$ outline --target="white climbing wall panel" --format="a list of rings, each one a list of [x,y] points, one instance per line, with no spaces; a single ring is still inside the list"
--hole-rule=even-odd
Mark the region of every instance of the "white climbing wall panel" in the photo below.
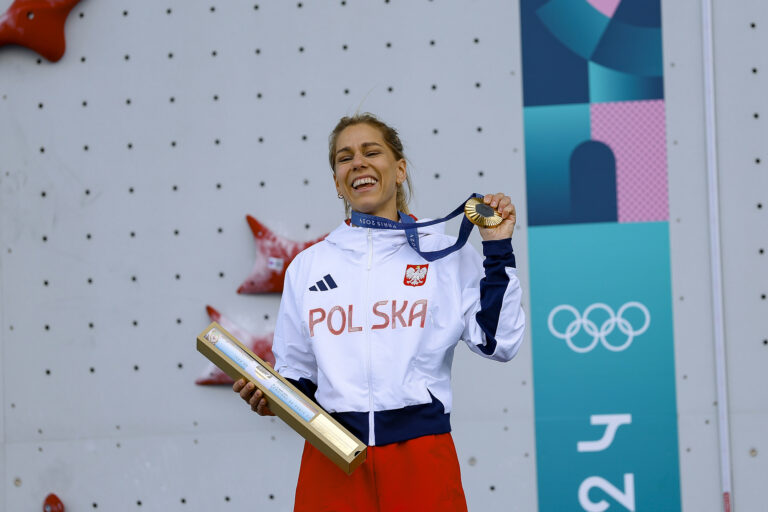
[[[66,24],[67,53],[53,64],[24,48],[0,47],[0,486],[0,510],[38,510],[48,492],[57,493],[69,510],[290,510],[301,451],[301,439],[278,421],[255,416],[230,389],[194,385],[207,363],[195,350],[195,336],[208,323],[207,304],[258,336],[273,331],[278,295],[240,295],[235,292],[250,272],[257,249],[244,217],[249,213],[286,238],[303,241],[328,233],[343,217],[327,165],[327,135],[340,116],[360,110],[374,112],[401,132],[415,185],[414,213],[428,218],[444,215],[472,192],[505,191],[516,201],[520,218],[514,241],[523,288],[528,287],[518,2],[473,0],[193,1],[81,1]],[[725,292],[735,498],[739,510],[758,510],[766,473],[768,314],[766,139],[767,7],[759,0],[737,3],[715,2],[715,20]],[[720,511],[713,351],[707,316],[709,296],[699,1],[664,1],[665,86],[668,115],[671,236],[683,510]],[[459,347],[454,366],[454,433],[470,510],[527,512],[537,508],[530,345],[506,366],[480,359]],[[12,2],[0,0],[0,13]]]
[[[768,125],[768,98],[765,93],[768,88],[768,57],[764,49],[768,46],[768,5],[758,0],[733,3],[714,2],[715,84],[717,101],[721,223],[725,327],[733,487],[735,510],[759,510],[767,505],[765,483],[768,476],[768,345],[768,196]]]
[[[55,492],[70,510],[290,510],[302,446],[299,437],[279,422],[255,416],[230,389],[194,385],[208,362],[195,351],[195,336],[209,321],[204,307],[209,304],[256,335],[272,332],[280,296],[237,295],[237,288],[249,274],[257,248],[244,217],[248,213],[288,239],[311,240],[333,229],[343,218],[327,162],[327,135],[340,116],[359,110],[374,112],[401,131],[415,183],[415,213],[432,217],[445,214],[474,191],[507,191],[524,211],[517,5],[500,3],[382,2],[100,2],[84,0],[71,12],[67,24],[67,54],[54,65],[23,48],[0,49],[0,178],[2,186],[2,331],[5,509],[37,509],[49,492]],[[487,403],[471,403],[459,384],[454,425],[468,496],[473,508],[492,509],[513,498],[532,509],[536,495],[519,484],[534,475],[531,395],[529,351],[510,365],[484,364],[484,386],[503,385],[512,391]],[[521,267],[526,263],[524,219],[515,241]],[[470,357],[460,348],[458,360]]]

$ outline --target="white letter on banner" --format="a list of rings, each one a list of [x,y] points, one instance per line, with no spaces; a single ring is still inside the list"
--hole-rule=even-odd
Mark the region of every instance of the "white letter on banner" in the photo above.
[[[589,477],[583,481],[579,488],[578,493],[579,502],[582,508],[588,512],[603,512],[610,507],[608,503],[605,499],[593,504],[589,499],[588,494],[591,489],[596,487],[602,490],[631,512],[635,512],[634,474],[624,474],[624,491],[623,493],[609,482],[601,477],[595,476]]]
[[[594,441],[581,441],[577,442],[577,452],[590,452],[601,451],[607,448],[614,440],[616,432],[621,425],[626,424],[631,424],[631,414],[615,414],[611,415],[590,415],[590,425],[607,425],[606,429],[601,439]]]

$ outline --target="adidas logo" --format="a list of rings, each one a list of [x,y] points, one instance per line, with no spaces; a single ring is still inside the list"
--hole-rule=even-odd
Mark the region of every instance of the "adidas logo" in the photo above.
[[[319,281],[314,285],[309,288],[310,291],[326,291],[330,289],[334,289],[337,288],[337,285],[333,279],[330,274],[324,276],[322,280]]]

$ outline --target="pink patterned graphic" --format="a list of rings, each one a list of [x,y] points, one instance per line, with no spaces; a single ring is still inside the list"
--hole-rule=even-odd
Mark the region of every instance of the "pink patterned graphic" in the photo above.
[[[618,222],[644,222],[669,220],[665,121],[665,108],[663,100],[596,103],[591,105],[591,138],[606,144],[613,150],[616,160]]]
[[[622,0],[586,0],[589,4],[597,10],[609,18],[612,18],[621,1]]]

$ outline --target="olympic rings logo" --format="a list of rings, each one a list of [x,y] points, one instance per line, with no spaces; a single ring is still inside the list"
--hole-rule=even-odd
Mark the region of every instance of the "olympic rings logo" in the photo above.
[[[640,302],[632,301],[624,304],[616,313],[607,305],[603,303],[597,303],[590,305],[581,316],[579,311],[571,305],[563,304],[556,307],[550,312],[548,319],[548,326],[550,331],[555,337],[565,340],[570,349],[578,353],[586,353],[594,349],[599,341],[609,351],[619,352],[628,348],[635,338],[645,332],[649,327],[651,318],[648,308]],[[644,322],[639,328],[635,328],[623,315],[629,308],[635,308],[643,314]],[[555,328],[554,321],[559,312],[566,312],[573,315],[573,319],[562,333]],[[580,347],[574,344],[573,338],[582,329],[593,339],[586,347]],[[619,345],[613,345],[606,338],[616,327],[628,338]],[[600,309],[609,315],[599,328],[595,322],[589,319],[590,313]]]

